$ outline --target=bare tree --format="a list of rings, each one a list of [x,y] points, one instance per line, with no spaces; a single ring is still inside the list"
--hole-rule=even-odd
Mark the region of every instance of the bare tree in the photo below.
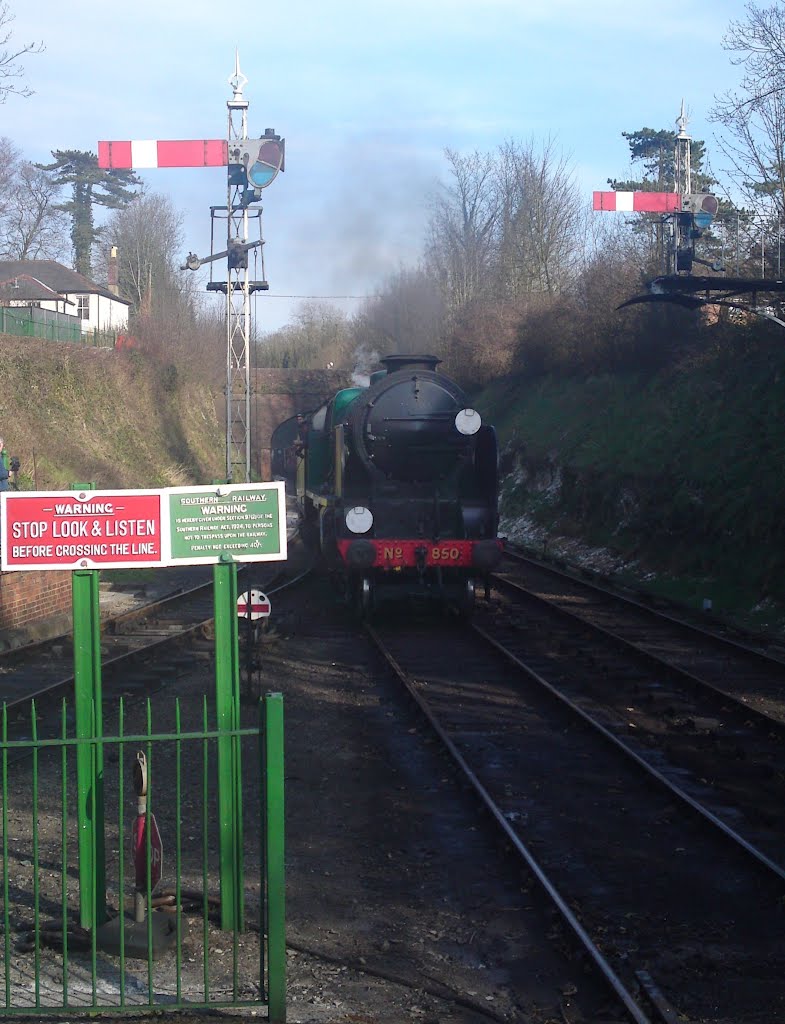
[[[9,139],[0,137],[0,257],[13,260],[36,259],[64,259],[69,251],[67,217],[58,207],[59,189],[46,174],[29,162],[22,159],[19,151]]]
[[[718,98],[710,116],[713,121],[723,126],[724,134],[717,142],[730,163],[728,172],[747,203],[763,217],[774,211],[781,218],[785,213],[785,6],[780,2],[770,7],[762,7],[754,3],[746,4],[746,20],[731,22],[722,45],[733,54],[731,61],[745,70],[738,90],[727,92]]]
[[[782,31],[785,23],[782,1],[767,8],[750,1],[745,6],[747,21],[731,21],[723,43],[724,47],[738,55],[731,62],[745,67],[745,90],[750,83],[755,84],[752,92],[762,97],[767,91],[774,92],[781,90],[785,76],[785,38]]]
[[[166,196],[151,192],[143,192],[127,206],[115,212],[100,232],[108,245],[117,247],[118,282],[121,294],[132,302],[132,314],[193,314],[192,279],[178,268],[183,244],[182,217]]]
[[[160,363],[162,377],[168,390],[175,388],[182,381],[199,378],[218,388],[225,379],[226,339],[224,318],[200,299],[197,293],[198,277],[180,269],[182,254],[182,216],[167,197],[157,193],[143,192],[127,206],[116,211],[101,230],[102,244],[101,254],[107,279],[112,247],[116,247],[119,293],[132,302],[129,321],[129,331],[135,340],[135,347]]]
[[[498,214],[493,157],[475,152],[465,157],[449,149],[444,151],[450,167],[451,180],[434,199],[430,222],[426,258],[429,271],[438,280],[450,313],[454,313],[489,286],[493,261],[494,230]]]
[[[59,190],[47,174],[25,160],[19,166],[16,178],[8,194],[8,200],[0,218],[0,252],[4,258],[17,260],[38,259],[66,259],[70,250],[68,235],[69,225],[67,216],[58,206]]]
[[[498,285],[501,297],[517,298],[532,293],[558,294],[571,279],[578,252],[576,241],[582,217],[582,203],[578,195],[573,172],[564,156],[557,153],[554,143],[548,139],[538,152],[533,140],[523,145],[510,141],[499,147],[496,176],[498,197],[497,250]]]
[[[256,340],[253,354],[254,366],[318,369],[352,366],[352,351],[354,344],[350,323],[342,311],[325,302],[308,302],[300,305],[293,322],[278,330],[266,333]]]
[[[16,175],[21,157],[20,151],[8,137],[0,137],[0,212],[4,209],[8,196],[9,191]]]
[[[489,156],[476,153],[463,157],[450,150],[446,152],[452,178],[432,204],[426,260],[429,272],[439,281],[450,315],[479,299],[495,298],[516,301],[532,293],[558,294],[572,277],[577,254],[576,237],[582,233],[583,207],[569,162],[548,139],[540,149],[531,141],[523,145],[510,140]]]
[[[34,54],[42,52],[44,48],[43,43],[31,43],[20,46],[16,46],[11,43],[12,31],[8,27],[13,20],[15,16],[10,13],[8,3],[0,1],[0,104],[5,103],[9,95],[13,94],[24,97],[29,97],[33,91],[27,85],[19,85],[13,80],[21,79],[25,73],[20,60],[25,54]]]
[[[354,328],[358,343],[384,353],[426,353],[439,351],[444,317],[444,304],[436,282],[423,268],[403,268],[388,279],[374,298],[368,300],[355,319]]]

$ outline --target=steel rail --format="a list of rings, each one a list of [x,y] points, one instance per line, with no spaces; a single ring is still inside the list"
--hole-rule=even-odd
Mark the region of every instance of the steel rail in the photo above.
[[[686,632],[703,636],[719,645],[723,645],[760,660],[765,664],[785,668],[785,659],[774,655],[742,641],[725,636],[698,623],[661,610],[618,590],[603,586],[595,581],[580,577],[574,572],[560,568],[506,545],[503,553],[513,561],[525,565],[531,565],[538,569],[555,577],[565,579],[589,592],[594,592],[623,604],[629,605],[653,617],[661,619]],[[773,636],[759,635],[756,641],[762,645],[775,644],[782,645],[782,640]],[[720,622],[718,626],[738,633],[743,631],[731,623]]]
[[[632,995],[586,931],[532,853],[513,829],[496,803],[420,695],[412,679],[398,663],[374,628],[366,622],[364,628],[397,677],[403,684],[482,802],[559,911],[563,918],[604,978],[625,1007],[636,1024],[651,1024],[651,1019]]]
[[[672,795],[687,805],[708,823],[715,827],[736,845],[741,848],[761,865],[785,882],[785,869],[772,860],[731,828],[709,810],[670,780],[607,728],[597,721],[548,681],[480,627],[472,623],[472,630],[540,686],[576,715],[586,724],[639,766],[647,774],[658,783],[668,789]]]
[[[102,668],[116,668],[123,663],[145,657],[159,648],[179,642],[209,625],[214,620],[212,615],[205,619],[190,624],[176,632],[169,633],[133,649],[102,660]],[[108,618],[102,622],[102,626],[110,627],[115,621],[128,621],[150,614],[151,610],[160,608],[207,590],[212,587],[213,583],[209,581],[186,591],[178,591],[115,617]],[[7,702],[3,702],[9,713],[18,707],[27,705],[33,699],[39,699],[43,696],[50,696],[74,683],[74,675],[72,673],[58,679],[35,691]],[[278,593],[299,582],[311,572],[312,566],[297,575],[267,589],[270,594]],[[64,637],[52,638],[51,642],[56,642]],[[37,643],[29,647],[39,647]],[[20,649],[29,652],[28,648]]]
[[[612,641],[620,648],[633,652],[635,656],[647,661],[689,685],[695,691],[706,690],[724,702],[732,704],[742,711],[747,718],[755,720],[756,724],[768,730],[774,729],[785,734],[785,723],[699,676],[657,654],[643,646],[603,626],[591,621],[579,613],[564,607],[547,597],[534,593],[519,582],[496,576],[493,581],[501,589],[508,589],[583,627],[593,631]],[[752,655],[764,658],[769,666],[780,668],[785,675],[785,664],[753,650],[732,643],[744,656]],[[696,628],[693,632],[707,636],[721,645],[726,642],[723,638]],[[688,624],[676,622],[686,630],[693,630]],[[656,616],[656,612],[649,613]]]

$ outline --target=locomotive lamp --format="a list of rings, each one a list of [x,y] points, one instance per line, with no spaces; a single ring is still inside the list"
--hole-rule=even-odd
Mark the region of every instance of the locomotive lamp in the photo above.
[[[345,517],[346,526],[352,533],[359,534],[367,533],[371,528],[373,524],[373,513],[367,508],[362,506],[358,506],[350,509],[346,512]]]
[[[476,434],[479,430],[482,424],[482,420],[480,414],[475,410],[470,408],[466,408],[457,413],[455,420],[455,426],[460,433],[466,436],[470,436]]]

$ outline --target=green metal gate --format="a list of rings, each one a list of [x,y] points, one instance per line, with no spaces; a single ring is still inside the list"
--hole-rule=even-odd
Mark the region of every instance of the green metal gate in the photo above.
[[[24,721],[12,717],[3,706],[0,734],[2,869],[0,960],[0,1012],[5,1016],[211,1008],[267,1005],[269,1021],[285,1021],[283,706],[281,694],[269,694],[258,703],[258,722],[233,730],[210,727],[207,699],[177,700],[166,713],[157,708],[154,729],[150,701],[118,702],[116,734],[81,741],[73,737],[72,709],[63,701],[59,723],[47,725],[33,703]],[[232,743],[242,766],[242,791],[235,794],[244,823],[238,848],[232,852],[240,879],[240,908],[229,931],[221,927],[216,755],[219,743]],[[103,849],[91,851],[92,906],[106,908],[106,920],[89,929],[80,927],[79,817],[76,812],[76,753],[85,744],[96,767],[96,788],[103,792]],[[142,753],[148,769],[147,810],[139,816],[133,769]],[[130,843],[141,826],[145,847],[140,876]],[[162,839],[163,859],[159,885],[153,815]],[[141,902],[154,909],[135,923],[133,907]],[[106,904],[96,891],[105,878]]]

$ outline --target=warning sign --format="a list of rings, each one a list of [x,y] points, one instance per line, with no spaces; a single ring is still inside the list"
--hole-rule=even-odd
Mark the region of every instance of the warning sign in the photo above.
[[[284,482],[271,482],[260,484],[227,485],[197,488],[172,488],[168,490],[168,516],[170,544],[170,564],[216,563],[225,555],[239,561],[284,560],[287,556],[287,547]]]
[[[261,591],[257,589],[253,589],[239,596],[237,603],[237,613],[240,618],[249,618],[253,621],[270,616],[271,608],[271,603],[265,594]]]
[[[68,569],[137,566],[159,566],[163,564],[160,492],[126,490],[119,492],[85,490],[68,492],[3,492],[0,510],[0,544],[2,548],[0,564],[5,571],[22,568],[51,569]]]
[[[215,564],[221,561],[283,561],[287,556],[285,497],[283,481],[260,484],[224,485],[156,490],[23,492],[0,493],[0,567],[5,571],[25,569],[86,569],[185,564]]]

